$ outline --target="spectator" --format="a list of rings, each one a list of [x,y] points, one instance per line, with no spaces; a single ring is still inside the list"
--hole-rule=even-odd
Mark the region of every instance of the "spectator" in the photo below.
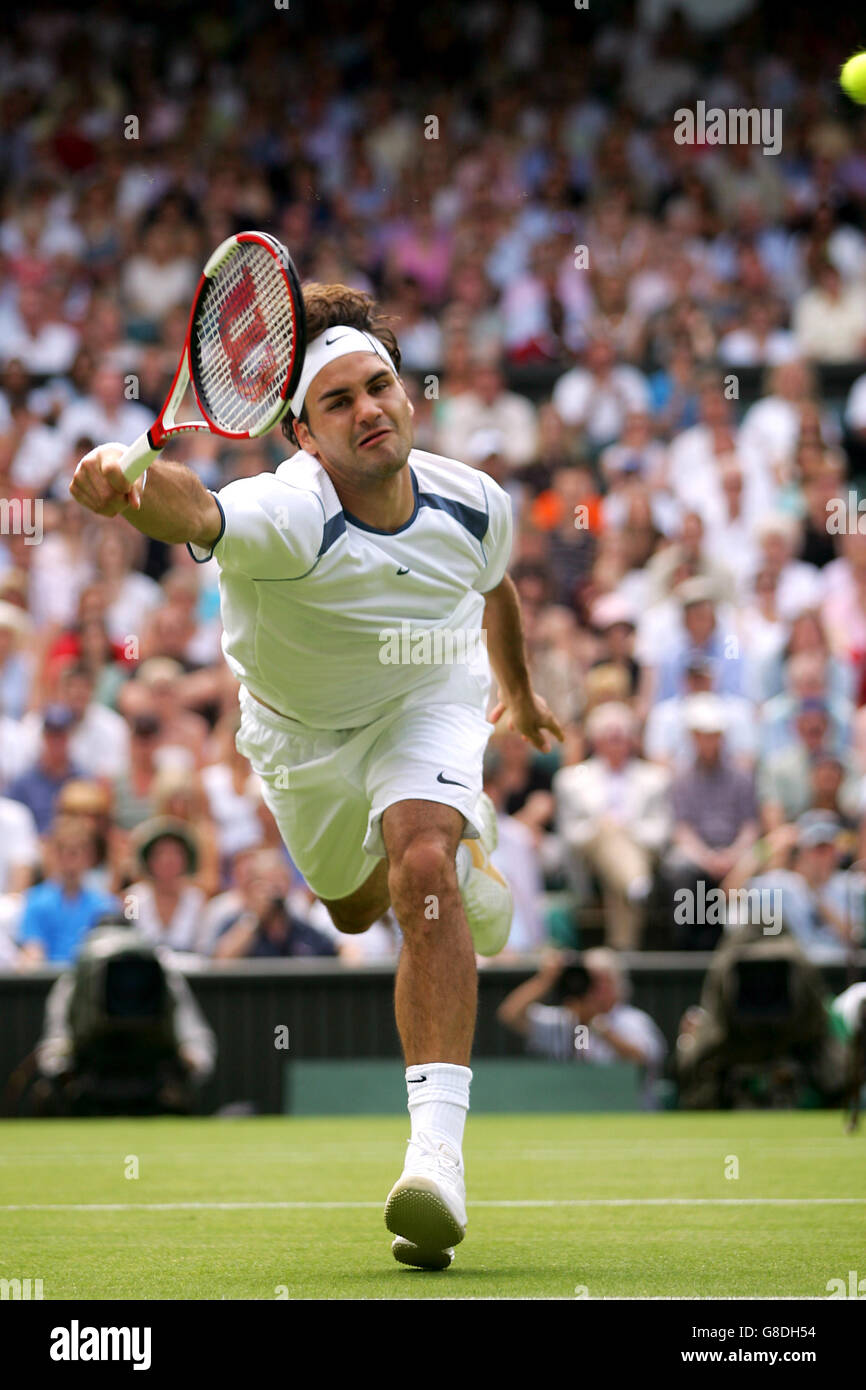
[[[200,776],[170,762],[161,768],[154,790],[158,817],[171,817],[186,826],[195,841],[197,852],[197,869],[192,878],[208,899],[221,887],[221,877],[218,834],[208,806],[207,798]]]
[[[216,942],[213,954],[216,959],[267,958],[306,956],[335,956],[337,952],[333,942],[321,932],[301,920],[291,911],[286,902],[289,886],[289,876],[281,855],[272,851],[258,851],[243,895],[244,907],[240,913],[226,924]]]
[[[133,844],[144,877],[131,885],[125,893],[125,915],[148,940],[161,943],[177,951],[192,952],[198,950],[202,914],[207,897],[193,881],[198,865],[198,847],[191,827],[173,818],[162,815],[139,826],[133,837]]]
[[[778,894],[776,917],[797,940],[806,954],[843,959],[854,941],[861,939],[864,919],[864,881],[862,873],[840,869],[840,821],[825,810],[809,810],[797,819],[793,867],[772,869],[762,873],[748,873],[755,865],[754,856],[747,856],[734,867],[725,884],[726,891],[737,890],[744,881],[749,893],[771,894]]]
[[[98,441],[112,440],[126,445],[130,444],[153,423],[151,413],[142,405],[124,394],[124,378],[121,371],[104,360],[94,373],[89,394],[81,400],[71,402],[62,412],[56,425],[65,447],[69,448],[82,436]]]
[[[591,669],[609,666],[619,667],[626,674],[626,700],[637,697],[642,669],[634,654],[634,644],[636,627],[633,613],[629,603],[617,594],[608,594],[598,599],[593,606],[591,613],[592,626],[598,637],[599,645],[597,658],[593,661]]]
[[[682,625],[680,634],[667,644],[670,653],[659,662],[654,688],[654,699],[659,700],[671,698],[682,689],[685,672],[688,666],[696,661],[709,665],[713,672],[713,688],[717,694],[740,695],[743,684],[742,662],[735,637],[723,631],[718,621],[712,586],[706,580],[696,577],[680,583],[676,592],[681,605]]]
[[[698,397],[699,421],[676,435],[668,452],[668,479],[671,490],[684,506],[700,512],[706,522],[710,521],[710,507],[713,500],[718,500],[716,486],[721,462],[728,464],[738,451],[738,435],[731,401],[726,394],[722,375],[706,370],[700,376]]]
[[[225,717],[214,733],[214,760],[202,769],[202,781],[210,817],[216,829],[223,879],[225,879],[227,863],[243,850],[261,845],[264,838],[261,815],[262,803],[258,779],[251,770],[248,761],[236,748],[235,737],[239,727],[239,714],[235,711]]]
[[[41,858],[40,848],[35,820],[27,807],[15,800],[0,795],[0,894],[22,894],[31,886]]]
[[[67,964],[75,958],[84,936],[103,913],[117,910],[116,900],[106,894],[84,887],[84,879],[92,860],[92,833],[88,827],[74,819],[60,818],[47,843],[48,864],[45,880],[27,891],[18,936],[20,948],[19,965],[24,968],[45,963]]]
[[[144,234],[141,252],[127,259],[122,279],[123,293],[126,307],[131,317],[151,329],[155,328],[173,308],[184,307],[189,303],[198,279],[198,269],[193,259],[187,255],[179,254],[177,238],[166,223],[155,222]]]
[[[501,436],[506,457],[511,467],[521,467],[531,462],[535,456],[537,441],[536,410],[527,398],[506,389],[500,368],[493,362],[482,362],[475,367],[472,391],[443,402],[442,416],[439,428],[439,451],[447,456],[461,460],[465,458],[470,438],[481,429],[494,430]]]
[[[781,824],[793,821],[809,809],[811,801],[812,771],[815,762],[834,751],[830,713],[826,700],[819,696],[802,699],[795,707],[793,721],[794,738],[760,763],[758,774],[758,793],[764,825],[769,831]],[[856,775],[841,792],[842,804],[850,809],[857,804],[860,778]]]
[[[76,723],[74,712],[65,705],[51,704],[43,712],[41,750],[32,766],[12,780],[6,790],[9,797],[24,804],[32,813],[39,835],[44,834],[50,827],[54,816],[56,800],[62,787],[71,779],[81,777],[84,773],[70,757],[70,734]]]
[[[745,367],[760,365],[773,365],[790,360],[798,354],[798,344],[793,334],[778,327],[773,304],[765,298],[757,297],[747,303],[744,319],[740,326],[723,335],[719,343],[719,356],[721,360],[734,366]]]
[[[791,517],[776,515],[766,517],[757,528],[756,534],[760,547],[759,566],[769,571],[776,581],[776,600],[780,615],[789,621],[805,610],[815,608],[820,604],[822,593],[821,574],[816,567],[795,558],[801,543],[801,528],[799,522]]]
[[[794,456],[807,411],[816,406],[817,384],[812,368],[803,361],[796,359],[768,369],[765,386],[760,398],[745,411],[740,425],[739,445],[747,470],[755,472],[771,490],[780,484]],[[819,439],[831,444],[838,433],[827,414],[822,412],[819,419]]]
[[[818,701],[826,706],[829,721],[828,738],[831,749],[838,754],[844,753],[850,745],[853,708],[850,701],[829,689],[829,663],[824,651],[808,649],[790,657],[785,667],[785,691],[764,702],[761,714],[759,734],[761,756],[765,759],[794,746],[797,742],[796,719],[805,700]]]
[[[140,559],[144,550],[143,537],[131,530],[129,532],[107,526],[102,529],[96,554],[97,571],[109,595],[109,602],[106,612],[106,625],[111,639],[118,643],[127,642],[132,635],[140,631],[143,619],[159,606],[162,596],[156,582],[132,566],[136,558]]]
[[[60,701],[72,714],[74,723],[70,726],[69,745],[70,754],[76,765],[87,770],[93,776],[111,778],[119,776],[128,763],[129,751],[129,730],[126,722],[117,712],[94,700],[94,677],[88,666],[82,662],[70,662],[65,665],[60,673],[59,686]],[[35,726],[36,720],[31,716],[24,722]]]
[[[561,769],[552,780],[557,809],[557,829],[569,856],[599,876],[604,897],[607,939],[615,949],[638,949],[644,926],[647,901],[652,890],[654,862],[667,843],[671,826],[668,773],[637,756],[635,718],[626,704],[607,703],[597,707],[587,721],[586,734],[593,746],[593,755],[576,766]]]
[[[582,341],[584,321],[590,312],[591,295],[584,275],[574,274],[574,255],[563,257],[560,239],[555,237],[536,243],[531,253],[531,268],[508,285],[503,296],[504,335],[509,361],[520,364],[559,361],[568,347],[577,348]]]
[[[693,737],[695,753],[692,768],[674,778],[672,793],[674,824],[671,848],[663,863],[663,877],[672,896],[687,889],[696,905],[699,900],[698,883],[703,882],[706,890],[717,888],[745,851],[752,845],[758,834],[758,817],[752,776],[736,769],[722,753],[726,714],[722,702],[711,694],[692,695],[686,720]],[[713,949],[721,934],[721,923],[695,920],[698,913],[675,914],[675,945],[680,949]],[[677,915],[693,920],[677,921]]]
[[[860,284],[844,284],[839,271],[830,261],[824,261],[817,269],[814,283],[795,304],[793,312],[793,329],[799,351],[808,359],[823,363],[849,362],[866,355],[866,331],[863,326],[866,313],[866,296]]]
[[[58,796],[56,807],[56,819],[73,820],[85,826],[90,835],[91,855],[83,881],[84,888],[107,894],[113,893],[119,880],[117,869],[113,856],[116,846],[111,824],[111,795],[107,787],[98,781],[74,779],[65,783]]]
[[[184,707],[182,693],[183,666],[173,658],[159,656],[148,658],[138,668],[134,678],[122,689],[118,702],[122,713],[129,719],[141,714],[151,715],[159,724],[157,746],[161,760],[200,766],[204,758],[208,733],[207,723],[201,716]]]
[[[43,376],[66,372],[71,366],[75,356],[79,336],[71,325],[54,318],[48,295],[43,287],[33,284],[20,287],[12,320],[5,328],[0,359],[5,364],[16,359],[30,375]]]
[[[553,393],[553,403],[566,424],[584,431],[588,443],[596,452],[614,443],[620,435],[628,415],[635,412],[643,413],[649,409],[649,395],[646,379],[635,367],[617,362],[615,350],[611,342],[603,337],[597,337],[589,343],[583,355],[583,365],[572,368],[556,382]]]
[[[647,1013],[629,1004],[627,979],[614,950],[597,949],[586,952],[580,961],[574,961],[562,952],[548,951],[542,968],[532,979],[517,987],[499,1007],[497,1015],[501,1023],[526,1037],[528,1051],[558,1060],[604,1065],[616,1062],[635,1062],[643,1076],[642,1094],[645,1108],[654,1108],[657,1102],[653,1091],[662,1069],[667,1048],[661,1031]],[[541,1001],[556,988],[559,1002],[547,1005]]]
[[[601,520],[600,501],[590,469],[578,466],[569,466],[556,469],[553,490],[537,498],[532,510],[536,523],[548,529],[547,557],[554,583],[554,594],[557,602],[565,606],[574,605],[596,554]]]
[[[668,768],[673,774],[685,773],[693,761],[694,744],[688,719],[693,695],[712,694],[713,668],[708,661],[695,656],[687,663],[682,693],[654,704],[648,712],[644,736],[644,747],[647,758]],[[753,770],[758,751],[754,706],[745,698],[733,695],[716,695],[724,726],[723,750],[734,766],[748,773]]]
[[[816,469],[809,476],[803,475],[801,479],[802,498],[805,509],[797,558],[821,571],[840,555],[839,537],[829,528],[833,505],[844,493],[845,461],[837,452],[820,450]]]
[[[152,818],[156,813],[156,790],[159,770],[155,754],[160,730],[160,723],[153,715],[141,714],[132,719],[129,757],[126,769],[113,781],[114,810],[113,815],[115,823],[124,830],[131,830],[142,821]]]
[[[27,707],[32,675],[32,661],[26,642],[31,626],[27,613],[14,604],[0,600],[0,709],[10,718],[18,720],[23,716]]]

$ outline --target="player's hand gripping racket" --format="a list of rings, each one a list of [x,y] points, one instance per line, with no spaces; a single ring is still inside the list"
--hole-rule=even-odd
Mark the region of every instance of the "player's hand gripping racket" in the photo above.
[[[268,432],[285,414],[302,369],[305,347],[305,315],[299,280],[288,251],[274,237],[252,230],[228,238],[214,251],[204,268],[192,308],[185,345],[169,395],[155,424],[128,448],[119,463],[130,484],[140,477],[167,444],[185,433],[207,430],[231,439],[253,438]],[[203,420],[176,424],[176,414],[190,380]]]

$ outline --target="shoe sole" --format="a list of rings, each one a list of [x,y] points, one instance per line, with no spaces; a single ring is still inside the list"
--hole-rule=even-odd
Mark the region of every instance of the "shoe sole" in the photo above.
[[[443,1270],[449,1268],[454,1258],[454,1250],[450,1248],[442,1250],[424,1250],[399,1236],[392,1243],[391,1249],[395,1260],[406,1265],[417,1268],[429,1270]]]
[[[442,1252],[464,1240],[465,1231],[441,1198],[432,1180],[421,1177],[406,1180],[405,1185],[398,1184],[389,1196],[385,1209],[385,1223],[388,1230],[425,1252]]]

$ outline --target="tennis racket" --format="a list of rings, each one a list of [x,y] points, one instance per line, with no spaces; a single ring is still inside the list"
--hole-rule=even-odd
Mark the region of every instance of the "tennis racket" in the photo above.
[[[129,483],[137,480],[167,444],[184,434],[206,430],[230,439],[255,438],[269,431],[286,413],[302,369],[306,340],[304,306],[297,272],[285,247],[275,238],[257,231],[246,231],[225,240],[208,259],[196,291],[183,352],[166,401],[155,424],[128,447],[119,464]],[[203,420],[176,424],[177,410],[190,382]]]

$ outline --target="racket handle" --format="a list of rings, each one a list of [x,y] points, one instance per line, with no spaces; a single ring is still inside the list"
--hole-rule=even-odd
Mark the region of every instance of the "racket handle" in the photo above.
[[[131,483],[135,482],[158,456],[159,451],[152,448],[148,433],[145,432],[132,444],[128,448],[120,460],[120,465],[126,479]]]

